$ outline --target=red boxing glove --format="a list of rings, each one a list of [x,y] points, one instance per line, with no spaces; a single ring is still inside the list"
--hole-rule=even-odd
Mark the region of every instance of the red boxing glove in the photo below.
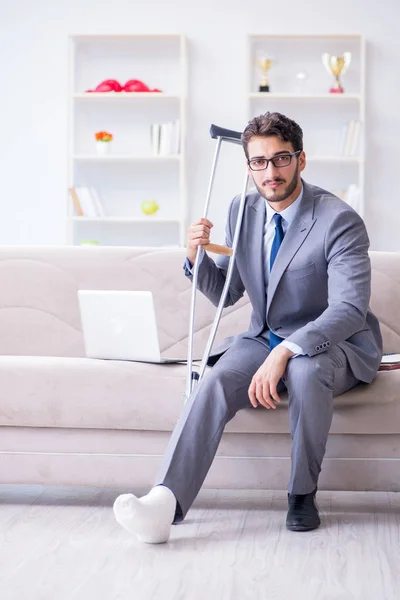
[[[139,80],[131,79],[126,82],[123,88],[125,92],[146,92],[150,91],[147,85],[143,83],[143,82]]]
[[[156,89],[150,89],[146,84],[139,80],[131,79],[126,82],[123,88],[124,92],[159,92],[162,90]]]
[[[117,80],[113,79],[108,79],[110,80],[105,80],[100,83],[94,90],[87,90],[87,92],[120,92],[124,89],[123,88],[119,82]]]

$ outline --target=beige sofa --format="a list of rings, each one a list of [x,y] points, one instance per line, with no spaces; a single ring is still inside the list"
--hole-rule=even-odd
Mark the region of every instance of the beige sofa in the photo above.
[[[183,403],[185,365],[152,365],[127,362],[93,360],[85,358],[77,298],[77,289],[151,290],[154,294],[161,348],[168,356],[185,355],[190,301],[190,285],[182,270],[184,251],[180,249],[162,249],[87,247],[1,247],[0,252],[0,279],[1,299],[0,322],[0,482],[116,486],[132,489],[150,486]],[[379,372],[372,386],[362,385],[338,398],[320,484],[321,489],[400,490],[400,371]],[[227,427],[217,457],[206,481],[208,487],[285,489],[289,474],[291,446],[288,423],[287,405],[280,405],[276,411],[267,411],[263,408],[242,410]],[[385,352],[400,352],[400,254],[371,252],[373,268],[373,290],[371,306],[381,322]],[[225,312],[218,333],[218,339],[246,329],[251,307],[245,298],[239,304]],[[215,310],[205,298],[198,295],[195,355],[201,356]]]

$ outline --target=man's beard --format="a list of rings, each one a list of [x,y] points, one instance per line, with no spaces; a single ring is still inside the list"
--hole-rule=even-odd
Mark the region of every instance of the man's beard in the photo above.
[[[299,166],[297,163],[295,172],[291,181],[282,191],[275,191],[270,189],[266,186],[261,187],[257,185],[255,181],[253,180],[256,187],[261,196],[265,198],[267,201],[272,203],[277,202],[281,202],[287,199],[294,191],[298,183]],[[278,177],[272,180],[267,180],[270,182],[282,182],[286,181]],[[270,196],[267,196],[267,190],[270,194]]]

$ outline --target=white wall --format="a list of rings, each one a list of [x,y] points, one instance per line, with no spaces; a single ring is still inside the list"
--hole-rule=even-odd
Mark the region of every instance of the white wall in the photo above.
[[[398,187],[400,167],[399,141],[400,129],[400,79],[398,73],[400,58],[399,30],[400,4],[397,0],[338,0],[334,3],[323,0],[290,0],[280,3],[263,0],[203,0],[195,3],[190,0],[150,0],[71,0],[67,2],[44,0],[0,0],[2,16],[0,21],[1,117],[0,167],[1,183],[0,244],[64,244],[66,239],[65,214],[65,193],[67,182],[67,37],[69,33],[185,33],[190,43],[190,83],[188,155],[188,184],[192,219],[202,212],[214,147],[207,133],[211,122],[235,129],[241,129],[246,123],[245,87],[246,83],[245,41],[247,33],[360,33],[366,36],[368,44],[367,119],[366,220],[373,249],[400,251],[400,191]],[[211,218],[223,223],[228,200],[241,188],[242,174],[228,168],[223,160],[223,177],[219,179]]]

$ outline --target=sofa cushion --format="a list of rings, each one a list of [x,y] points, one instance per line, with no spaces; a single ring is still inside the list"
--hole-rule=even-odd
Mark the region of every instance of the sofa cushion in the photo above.
[[[186,357],[191,290],[190,281],[184,277],[182,267],[185,256],[185,248],[95,247],[48,246],[44,247],[2,246],[0,250],[0,285],[2,292],[0,304],[0,355],[85,357],[77,293],[78,289],[149,290],[153,292],[161,350],[167,356]],[[400,352],[400,323],[398,317],[398,307],[400,303],[400,253],[371,252],[372,272],[372,286],[371,307],[381,323],[385,352]],[[245,295],[236,305],[224,310],[217,334],[217,341],[248,329],[251,309],[248,299]],[[194,346],[195,356],[202,356],[216,310],[202,294],[197,294]]]
[[[191,282],[184,276],[183,267],[185,252],[184,248],[172,249],[128,247],[48,247],[0,247],[0,285],[2,292],[0,303],[0,355],[75,357],[85,357],[85,353],[77,293],[79,289],[108,290],[150,290],[153,294],[160,348],[165,356],[183,358],[187,357],[187,343],[191,293]],[[225,310],[218,329],[216,341],[248,329],[251,310],[248,297],[244,296],[236,305]],[[201,358],[207,341],[216,310],[202,294],[197,295],[194,343],[194,356]]]
[[[55,427],[73,428],[172,431],[184,402],[183,394],[187,366],[180,364],[162,364],[158,365],[123,361],[111,361],[79,358],[6,356],[0,356],[0,387],[3,399],[0,405],[0,426]],[[372,385],[362,384],[337,398],[331,433],[344,434],[355,433],[371,434],[400,433],[400,370],[379,372]],[[261,407],[256,410],[250,408],[239,412],[227,427],[227,431],[245,433],[290,433],[286,400],[274,411],[268,411]]]

